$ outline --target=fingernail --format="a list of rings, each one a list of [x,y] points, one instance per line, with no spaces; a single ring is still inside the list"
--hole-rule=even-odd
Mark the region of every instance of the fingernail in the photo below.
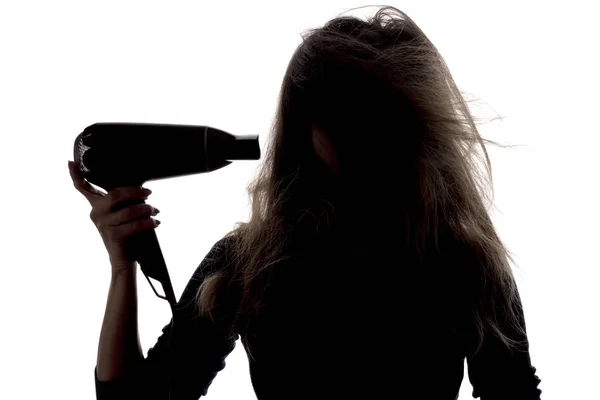
[[[153,192],[149,189],[145,188],[143,188],[143,192],[149,195],[150,194]]]

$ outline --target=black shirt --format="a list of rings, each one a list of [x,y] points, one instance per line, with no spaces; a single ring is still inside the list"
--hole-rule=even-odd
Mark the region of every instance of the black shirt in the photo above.
[[[540,399],[539,379],[531,362],[527,345],[523,350],[510,352],[492,335],[487,336],[479,353],[473,357],[474,336],[470,333],[466,306],[462,305],[465,280],[451,268],[418,268],[406,260],[400,268],[390,266],[390,258],[372,253],[333,258],[329,256],[308,257],[297,262],[297,268],[274,285],[269,296],[269,308],[251,336],[240,338],[248,356],[252,384],[258,400],[279,399],[423,399],[456,400],[462,382],[465,356],[474,398],[485,400],[511,400]],[[225,318],[216,323],[197,316],[193,297],[202,281],[210,272],[224,264],[223,250],[230,237],[217,242],[192,276],[178,303],[170,352],[172,357],[171,400],[198,399],[206,394],[214,378],[226,366],[225,359],[233,350],[239,336],[231,331],[231,319]],[[135,371],[108,382],[99,382],[94,369],[97,399],[168,399],[165,366],[171,324],[167,324],[154,346],[150,348],[142,366]],[[448,257],[444,262],[430,263],[442,266],[458,262]],[[235,307],[223,308],[232,314]],[[520,314],[521,322],[525,326],[524,315]],[[513,339],[524,339],[512,334]]]

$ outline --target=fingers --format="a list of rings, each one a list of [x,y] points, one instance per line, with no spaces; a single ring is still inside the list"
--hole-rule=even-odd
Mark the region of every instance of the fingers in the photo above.
[[[121,258],[121,253],[125,253],[123,249],[117,250],[126,239],[137,233],[157,228],[159,223],[155,219],[149,218],[141,219],[115,226],[100,231],[106,243],[112,243],[110,252],[116,252],[115,257],[111,256],[111,259],[117,259]]]
[[[85,180],[74,162],[68,161],[69,171],[75,188],[86,197],[92,206],[90,217],[97,225],[111,225],[116,226],[141,218],[147,218],[154,214],[154,207],[145,204],[141,204],[151,194],[151,190],[136,186],[128,186],[118,187],[105,194],[92,187],[90,183]]]
[[[108,192],[108,194],[95,204],[90,216],[93,220],[104,219],[108,214],[113,213],[119,210],[128,210],[125,208],[136,204],[143,203],[145,199],[147,199],[150,193],[141,187],[118,187]]]
[[[158,210],[157,210],[151,205],[144,203],[128,207],[118,211],[108,214],[105,218],[103,222],[109,226],[117,226],[127,224],[133,221],[142,220],[147,219],[154,216],[158,214]]]

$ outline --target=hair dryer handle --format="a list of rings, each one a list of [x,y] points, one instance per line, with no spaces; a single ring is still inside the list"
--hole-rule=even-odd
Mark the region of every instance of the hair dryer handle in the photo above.
[[[155,230],[150,230],[137,233],[126,239],[126,248],[131,251],[134,258],[139,264],[150,285],[157,296],[166,300],[172,305],[176,304],[176,300],[168,271],[158,240]],[[163,289],[164,297],[157,292],[149,278],[152,278],[161,283]]]

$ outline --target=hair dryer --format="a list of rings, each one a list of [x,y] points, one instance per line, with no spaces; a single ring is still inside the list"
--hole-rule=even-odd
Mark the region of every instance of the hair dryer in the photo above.
[[[74,145],[74,160],[84,178],[107,191],[123,186],[141,186],[148,181],[211,172],[231,164],[231,160],[260,160],[260,149],[257,135],[236,136],[215,128],[203,126],[136,123],[96,123],[88,127],[77,136]],[[131,258],[137,261],[156,295],[168,301],[172,306],[177,304],[166,265],[155,231],[151,230],[133,235],[126,243],[126,251]],[[157,293],[149,277],[161,283],[166,298]],[[119,208],[144,203],[143,199],[120,203]]]

